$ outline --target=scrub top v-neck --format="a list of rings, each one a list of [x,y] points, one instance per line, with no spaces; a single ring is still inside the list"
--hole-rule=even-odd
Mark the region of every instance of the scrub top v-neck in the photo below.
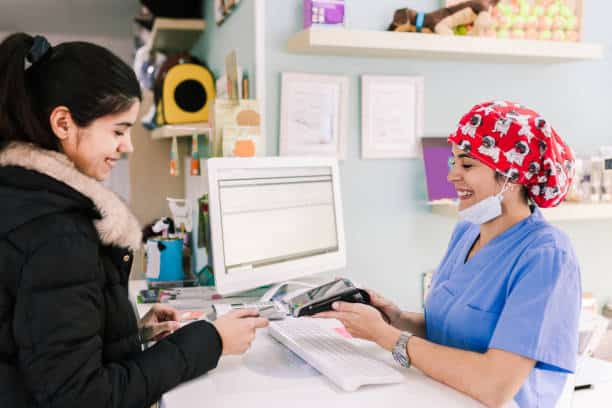
[[[516,396],[515,401],[522,407],[554,407],[565,383],[567,374],[575,370],[578,341],[578,326],[581,298],[580,275],[577,259],[567,236],[544,220],[539,209],[534,208],[532,214],[491,240],[467,260],[468,255],[480,233],[479,226],[466,222],[459,223],[452,235],[448,250],[432,280],[432,286],[425,305],[426,336],[428,340],[446,346],[483,353],[492,348],[504,350],[535,360],[536,365]]]

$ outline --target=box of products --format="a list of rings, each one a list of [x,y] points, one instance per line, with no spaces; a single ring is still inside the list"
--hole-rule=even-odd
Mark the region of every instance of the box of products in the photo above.
[[[304,10],[304,28],[306,29],[312,26],[343,26],[345,18],[345,0],[304,0],[303,4]]]
[[[486,28],[480,31],[480,36],[495,38],[503,38],[577,42],[581,40],[582,32],[583,0],[500,0],[498,5],[491,10],[491,18]],[[446,0],[446,6],[454,5],[463,2],[463,0]],[[469,34],[470,26],[460,31]]]

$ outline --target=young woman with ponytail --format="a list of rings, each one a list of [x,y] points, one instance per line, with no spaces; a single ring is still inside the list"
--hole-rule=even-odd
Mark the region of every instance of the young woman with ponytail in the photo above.
[[[268,324],[253,311],[247,310],[217,319],[214,324],[198,321],[180,329],[175,309],[157,305],[139,322],[128,299],[127,284],[132,262],[132,251],[140,246],[140,227],[126,205],[115,195],[100,184],[108,176],[121,154],[133,152],[130,130],[137,119],[141,96],[139,85],[132,70],[108,50],[90,43],[70,42],[52,47],[44,37],[18,33],[8,37],[0,45],[0,407],[148,407],[169,390],[214,368],[222,354],[241,354],[248,348],[257,328]],[[142,341],[158,340],[154,347],[142,351]]]

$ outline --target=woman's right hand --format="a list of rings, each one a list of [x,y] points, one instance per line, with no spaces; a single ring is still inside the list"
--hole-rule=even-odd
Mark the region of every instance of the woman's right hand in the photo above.
[[[395,327],[399,322],[400,317],[402,312],[400,308],[391,301],[385,298],[379,294],[371,290],[365,289],[370,296],[370,301],[371,305],[377,308],[384,313],[389,320],[388,323]]]
[[[256,309],[242,309],[230,312],[216,319],[213,323],[221,337],[223,350],[223,355],[237,355],[242,354],[247,351],[255,337],[256,329],[268,326],[268,320],[261,317]]]

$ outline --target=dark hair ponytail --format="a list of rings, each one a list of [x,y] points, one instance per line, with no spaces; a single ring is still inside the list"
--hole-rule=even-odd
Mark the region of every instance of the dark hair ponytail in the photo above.
[[[58,106],[67,106],[78,126],[85,127],[98,118],[110,114],[122,112],[130,108],[136,99],[141,99],[140,87],[133,70],[116,56],[104,48],[87,42],[73,42],[63,43],[51,48],[35,58],[33,63],[26,69],[26,58],[32,59],[31,51],[36,48],[34,38],[24,33],[17,33],[8,37],[0,45],[0,145],[13,141],[29,142],[50,150],[59,150],[59,141],[52,132],[49,121],[49,114]]]
[[[33,38],[22,33],[9,36],[0,46],[0,141],[5,142],[19,139],[35,143],[34,135],[37,135],[36,143],[46,148],[57,148],[57,139],[43,130],[34,112],[30,97],[25,84],[25,63],[27,54],[33,43]]]

